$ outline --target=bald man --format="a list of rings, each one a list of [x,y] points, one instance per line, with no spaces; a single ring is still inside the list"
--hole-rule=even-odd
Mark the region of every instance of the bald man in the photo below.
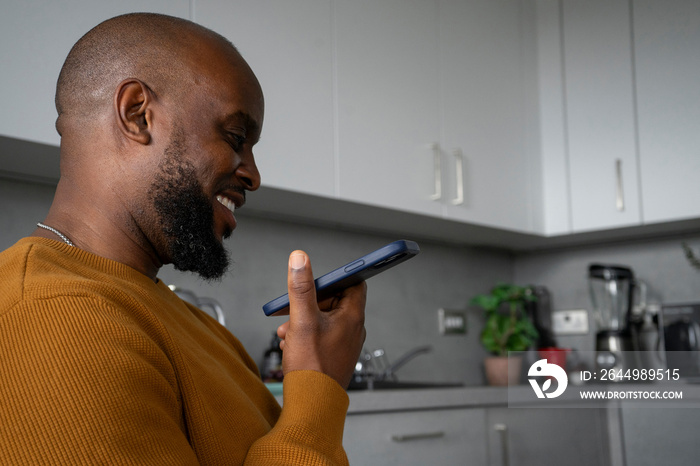
[[[348,464],[341,441],[348,400],[346,390],[365,337],[364,321],[365,285],[361,284],[328,301],[317,303],[309,258],[302,250],[291,253],[288,266],[290,317],[279,329],[285,374],[283,410],[262,383],[254,363],[234,336],[203,312],[179,299],[156,276],[161,266],[167,263],[210,279],[222,276],[229,261],[222,242],[236,228],[235,210],[243,206],[247,193],[259,188],[260,178],[252,151],[263,127],[264,97],[256,77],[235,48],[223,37],[189,21],[155,14],[133,14],[112,18],[89,31],[71,50],[60,73],[56,90],[57,129],[61,137],[61,175],[50,211],[32,234],[0,254],[0,464],[296,464],[303,465]]]

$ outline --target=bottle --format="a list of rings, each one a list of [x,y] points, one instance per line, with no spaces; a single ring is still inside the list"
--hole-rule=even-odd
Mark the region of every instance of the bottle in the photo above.
[[[282,359],[282,351],[279,346],[281,341],[279,337],[274,333],[269,347],[264,354],[262,377],[264,382],[280,382],[283,380]]]

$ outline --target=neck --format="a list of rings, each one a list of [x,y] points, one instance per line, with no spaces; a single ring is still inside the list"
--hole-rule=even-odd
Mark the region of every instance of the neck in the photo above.
[[[135,227],[130,229],[126,227],[129,223],[128,215],[114,213],[108,209],[101,209],[94,207],[102,204],[93,198],[82,196],[83,199],[90,199],[90,203],[80,202],[69,202],[61,192],[59,183],[54,201],[46,218],[42,223],[57,230],[68,238],[76,247],[105,258],[117,261],[131,267],[155,281],[159,269],[163,265],[154,248],[143,234]],[[32,236],[60,239],[54,232],[37,227]]]

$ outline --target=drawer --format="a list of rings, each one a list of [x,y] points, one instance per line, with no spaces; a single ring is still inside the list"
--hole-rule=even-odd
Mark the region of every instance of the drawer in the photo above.
[[[425,411],[362,414],[349,414],[345,425],[344,444],[351,465],[432,465],[486,464],[485,409],[442,409]]]

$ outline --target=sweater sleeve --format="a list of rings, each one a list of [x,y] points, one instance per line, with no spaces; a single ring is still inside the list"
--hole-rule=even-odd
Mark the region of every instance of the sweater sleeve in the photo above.
[[[313,371],[294,371],[285,375],[283,390],[283,408],[279,419],[270,433],[253,444],[246,458],[245,465],[302,465],[315,466],[348,465],[348,460],[342,445],[343,429],[349,402],[348,395],[336,381],[324,374]]]

